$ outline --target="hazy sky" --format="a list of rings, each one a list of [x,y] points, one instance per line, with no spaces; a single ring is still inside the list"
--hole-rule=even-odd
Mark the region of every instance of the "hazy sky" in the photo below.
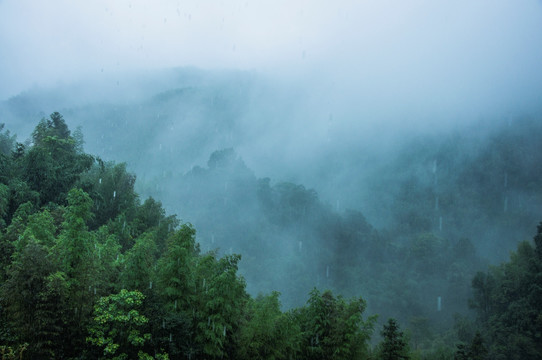
[[[414,111],[420,107],[436,107],[445,111],[458,106],[466,108],[498,105],[510,111],[520,111],[523,107],[542,103],[542,2],[538,0],[507,1],[499,0],[368,0],[362,1],[228,0],[150,1],[0,0],[0,99],[5,99],[35,85],[44,86],[80,79],[113,76],[119,71],[191,65],[206,68],[230,68],[253,69],[326,84],[328,91],[335,92],[337,108],[343,103],[381,107],[390,106],[390,100],[397,101],[397,106]],[[356,96],[366,99],[360,103]]]

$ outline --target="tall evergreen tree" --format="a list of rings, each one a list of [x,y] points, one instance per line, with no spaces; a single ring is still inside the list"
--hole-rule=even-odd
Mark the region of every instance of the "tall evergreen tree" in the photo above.
[[[383,360],[391,360],[410,359],[408,344],[403,333],[400,329],[395,319],[390,318],[387,323],[383,327],[381,333],[383,340],[380,345],[379,354],[379,358]]]

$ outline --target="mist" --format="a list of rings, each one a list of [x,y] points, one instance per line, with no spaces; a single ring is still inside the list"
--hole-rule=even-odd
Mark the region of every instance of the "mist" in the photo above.
[[[520,241],[530,238],[540,218],[542,199],[539,185],[541,143],[533,138],[542,125],[542,1],[342,1],[332,4],[322,1],[146,1],[39,2],[0,0],[0,122],[17,135],[17,141],[32,147],[31,133],[39,120],[59,110],[72,131],[80,127],[87,152],[107,161],[124,162],[137,177],[136,188],[142,200],[152,195],[169,213],[195,225],[202,250],[242,254],[240,270],[252,295],[280,290],[285,308],[301,305],[311,287],[329,288],[348,296],[366,295],[370,310],[407,321],[408,316],[427,316],[439,332],[452,325],[454,312],[468,311],[469,276],[488,264],[502,262]],[[440,298],[444,294],[444,311],[440,312]]]
[[[310,156],[325,143],[362,143],[379,137],[378,143],[396,141],[393,135],[401,137],[405,132],[448,131],[459,125],[486,119],[534,113],[540,111],[542,75],[538,68],[542,61],[542,10],[540,1],[526,1],[520,5],[507,1],[452,2],[436,1],[344,1],[332,6],[324,2],[259,2],[135,1],[76,3],[58,0],[43,5],[28,1],[4,1],[0,2],[0,48],[4,54],[0,61],[0,99],[7,99],[29,89],[45,89],[80,84],[80,91],[66,90],[68,99],[77,93],[79,105],[85,101],[142,100],[142,95],[172,88],[164,75],[157,81],[156,72],[160,69],[191,66],[211,70],[234,69],[256,73],[274,86],[279,96],[270,115],[257,107],[243,119],[257,133],[264,122],[273,125],[260,130],[280,134],[283,152],[277,158],[290,157],[297,168],[297,156]],[[255,147],[268,155],[272,150],[258,138],[258,144],[243,145],[251,155]],[[154,87],[140,80],[145,77],[154,79]],[[260,163],[247,158],[248,163]]]

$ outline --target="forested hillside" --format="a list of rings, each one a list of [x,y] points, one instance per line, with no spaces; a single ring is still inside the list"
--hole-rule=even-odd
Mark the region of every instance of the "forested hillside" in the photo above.
[[[32,133],[32,143],[21,144],[8,129],[0,128],[0,244],[1,248],[0,271],[0,347],[4,358],[120,358],[349,359],[409,357],[435,359],[498,357],[532,359],[540,358],[541,295],[541,225],[534,242],[521,242],[508,263],[476,273],[484,267],[471,240],[444,236],[445,232],[419,220],[401,230],[400,224],[409,224],[409,219],[398,219],[397,227],[376,230],[359,211],[338,211],[320,200],[316,192],[298,184],[258,179],[232,148],[214,152],[205,167],[196,167],[176,179],[176,192],[166,186],[159,188],[171,203],[180,203],[183,214],[189,214],[196,227],[167,214],[159,201],[149,198],[142,202],[134,189],[136,178],[122,163],[107,162],[84,152],[81,132],[71,132],[61,114],[55,113],[39,122]],[[536,187],[537,178],[521,170],[528,158],[509,171]],[[423,207],[404,200],[414,214],[423,213]],[[511,216],[511,227],[521,224],[522,216]],[[468,301],[477,316],[471,318],[467,307]],[[524,187],[517,181],[504,186]]]
[[[123,164],[106,163],[83,152],[79,141],[72,136],[59,112],[39,123],[32,135],[33,144],[27,148],[14,142],[14,138],[6,131],[2,133],[1,224],[1,317],[0,340],[3,358],[124,358],[128,359],[205,358],[330,358],[337,352],[343,357],[359,357],[370,352],[369,340],[374,320],[362,318],[366,303],[360,298],[346,300],[327,291],[312,290],[307,305],[285,313],[281,311],[278,293],[252,298],[246,293],[244,280],[236,274],[240,256],[235,254],[219,257],[215,251],[201,251],[192,226],[165,215],[160,203],[150,198],[141,203],[133,189],[135,177],[127,172]]]
[[[137,189],[139,193],[159,199],[167,210],[197,224],[205,213],[214,211],[206,207],[190,208],[178,197],[179,184],[187,182],[185,175],[194,168],[203,168],[213,152],[231,148],[257,179],[269,177],[271,186],[285,181],[317,191],[320,201],[340,215],[348,209],[359,211],[374,228],[406,241],[417,234],[430,232],[454,242],[467,237],[484,260],[503,261],[519,242],[531,236],[530,229],[535,228],[539,220],[536,214],[542,212],[541,142],[533,135],[542,131],[542,122],[537,114],[526,116],[511,113],[501,117],[467,121],[456,118],[457,126],[434,125],[433,131],[410,131],[404,126],[364,131],[352,127],[355,123],[369,121],[357,115],[353,120],[330,111],[322,113],[323,106],[316,106],[308,95],[249,72],[208,72],[190,68],[170,70],[138,77],[121,78],[115,89],[104,88],[97,92],[92,91],[93,84],[28,91],[0,103],[0,117],[20,136],[19,141],[24,142],[39,119],[60,107],[71,128],[84,132],[87,150],[107,161],[126,162],[128,169],[138,175]],[[218,242],[217,246],[226,251],[235,244]],[[191,191],[206,192],[193,185]],[[216,180],[223,186],[227,180]],[[323,93],[324,99],[333,94]]]

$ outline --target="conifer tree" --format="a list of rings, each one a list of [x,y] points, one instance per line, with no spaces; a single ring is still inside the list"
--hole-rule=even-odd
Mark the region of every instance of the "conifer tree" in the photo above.
[[[392,360],[409,359],[409,348],[407,342],[403,333],[400,329],[395,319],[390,318],[387,323],[383,327],[381,333],[383,340],[380,345],[380,359],[385,360]]]

